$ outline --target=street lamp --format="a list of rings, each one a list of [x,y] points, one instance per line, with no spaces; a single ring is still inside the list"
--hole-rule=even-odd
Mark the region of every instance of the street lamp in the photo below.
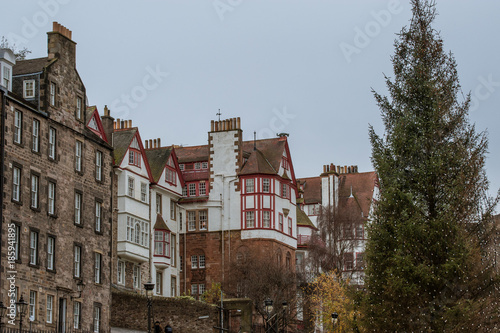
[[[335,312],[331,314],[332,324],[334,331],[335,329],[335,327],[339,319],[338,318],[338,314]]]
[[[147,282],[149,283],[144,283],[144,287],[146,291],[147,300],[148,312],[148,333],[151,333],[151,318],[152,300],[153,292],[155,284],[151,282]]]
[[[287,315],[287,309],[288,305],[286,301],[284,301],[282,302],[283,314],[283,327],[282,331],[285,332],[287,331],[287,325],[286,321]]]
[[[268,316],[270,315],[270,314],[273,310],[273,301],[269,298],[268,298],[264,301],[265,309],[265,310]]]
[[[28,305],[28,303],[23,299],[23,295],[21,295],[21,297],[17,303],[16,301],[16,304],[17,310],[20,316],[19,327],[19,329],[20,333],[22,333],[22,324],[23,318],[26,313]]]
[[[82,279],[80,279],[77,284],[77,288],[78,296],[71,296],[71,299],[80,298],[81,298],[82,293],[85,287],[85,284],[84,284]]]
[[[270,314],[272,313],[273,309],[273,301],[269,298],[267,298],[264,302],[264,308],[267,315],[265,323],[265,329],[266,333],[269,332],[272,327],[271,321],[272,317],[270,319]]]
[[[7,307],[2,303],[4,302],[0,301],[0,329],[3,325],[3,317],[5,316],[7,309]]]

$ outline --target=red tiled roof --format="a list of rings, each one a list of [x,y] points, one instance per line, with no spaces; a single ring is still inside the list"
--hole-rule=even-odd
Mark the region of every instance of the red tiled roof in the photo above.
[[[304,193],[303,195],[305,204],[321,203],[322,202],[321,193],[321,177],[310,177],[308,178],[300,178],[299,181],[304,184]]]
[[[264,139],[255,141],[256,148],[259,150],[275,171],[275,173],[279,170],[283,153],[285,149],[286,144],[286,140],[282,140],[279,138],[273,138],[269,139]],[[243,151],[251,154],[254,148],[254,141],[243,141]]]
[[[368,216],[374,189],[377,179],[375,172],[367,172],[363,173],[339,174],[339,202],[345,200],[345,204],[349,207],[355,205],[362,211],[364,216]],[[351,187],[352,189],[352,197],[351,194]]]
[[[204,161],[209,161],[209,152],[208,145],[203,145],[201,146],[180,147],[176,147],[175,149],[179,164],[186,163]]]
[[[277,172],[271,165],[269,161],[266,158],[261,151],[257,149],[252,151],[248,159],[243,166],[240,175],[255,174],[276,174]]]

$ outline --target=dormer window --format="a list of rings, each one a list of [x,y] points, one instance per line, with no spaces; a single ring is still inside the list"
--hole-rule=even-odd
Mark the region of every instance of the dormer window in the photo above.
[[[176,172],[173,170],[167,167],[165,170],[165,178],[166,182],[170,183],[174,185],[176,185]]]
[[[33,80],[24,80],[23,83],[23,97],[27,99],[36,97],[35,96],[35,81]]]
[[[132,165],[139,167],[141,167],[141,153],[138,151],[130,149],[129,152],[129,164]]]

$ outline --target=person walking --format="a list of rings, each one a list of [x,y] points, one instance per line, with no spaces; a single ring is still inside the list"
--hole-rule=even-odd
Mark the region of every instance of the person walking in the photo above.
[[[162,329],[160,325],[160,322],[158,321],[156,321],[154,327],[154,333],[162,333]]]

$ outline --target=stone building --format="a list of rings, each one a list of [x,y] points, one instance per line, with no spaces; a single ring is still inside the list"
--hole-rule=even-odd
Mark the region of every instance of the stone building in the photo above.
[[[364,272],[364,253],[366,238],[365,226],[373,209],[379,193],[378,182],[375,172],[358,172],[357,166],[336,166],[332,164],[323,166],[323,173],[318,177],[302,178],[298,180],[299,193],[298,206],[302,213],[298,213],[301,217],[299,225],[297,259],[298,271],[307,273],[317,271],[321,267],[312,267],[312,263],[308,256],[308,251],[312,235],[317,231],[321,232],[321,213],[325,224],[331,224],[326,235],[319,241],[324,247],[333,246],[340,256],[338,266],[340,266],[344,276],[350,278],[353,284],[363,284]]]
[[[281,264],[291,270],[295,270],[295,253],[297,236],[296,201],[296,182],[287,137],[283,136],[276,138],[243,142],[239,117],[227,120],[212,121],[208,145],[175,148],[185,184],[182,197],[178,203],[186,210],[180,238],[181,268],[181,292],[189,294],[197,298],[214,283],[221,283],[223,290],[231,271],[231,263],[250,254],[275,259]]]
[[[48,33],[48,57],[15,62],[10,51],[0,51],[0,67],[10,69],[2,73],[2,155],[1,263],[0,300],[8,306],[22,298],[28,303],[28,312],[24,320],[25,328],[30,320],[31,328],[63,332],[75,329],[98,332],[109,332],[110,280],[110,253],[112,197],[112,148],[108,143],[96,108],[87,108],[87,99],[85,87],[76,69],[76,43],[71,40],[71,31],[54,21],[53,30]],[[19,326],[19,321],[9,309],[6,321],[8,327]]]
[[[132,120],[120,121],[119,119],[113,124],[112,135],[114,150],[114,171],[116,183],[117,211],[116,209],[117,221],[114,242],[115,254],[113,258],[113,286],[119,289],[143,293],[143,283],[150,282],[155,283],[155,294],[159,296],[177,296],[179,292],[179,231],[182,212],[177,203],[182,194],[183,182],[173,147],[161,147],[159,139],[146,141],[144,146],[138,128],[132,126]]]

